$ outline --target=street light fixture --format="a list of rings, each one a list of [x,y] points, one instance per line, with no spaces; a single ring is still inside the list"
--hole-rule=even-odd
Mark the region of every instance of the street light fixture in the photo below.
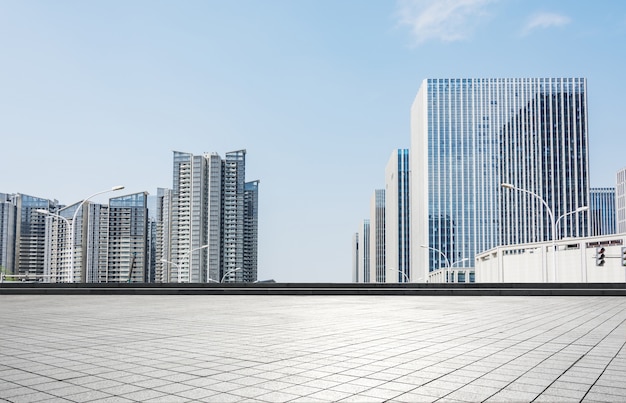
[[[427,249],[429,249],[437,252],[444,258],[446,263],[446,267],[450,267],[450,263],[447,257],[443,252],[436,248],[425,245],[420,245],[420,247]]]
[[[398,272],[398,273],[402,274],[403,278],[405,279],[407,283],[410,283],[410,280],[406,273],[405,273],[399,269],[394,268],[390,267],[388,268],[391,270],[393,270]]]
[[[236,269],[231,269],[224,273],[224,274],[220,282],[221,283],[223,283],[226,276],[232,273],[243,269],[241,268],[234,268]]]
[[[186,252],[179,261],[179,263],[175,263],[171,261],[165,260],[167,259],[161,259],[162,262],[164,262],[172,264],[177,267],[177,283],[181,283],[181,266],[182,264],[186,259],[189,263],[191,253],[195,252],[195,251],[203,249],[208,247],[211,246],[207,244],[190,250],[190,251]],[[209,281],[215,281],[209,278]],[[170,280],[168,275],[168,281]]]
[[[580,207],[575,210],[564,214],[559,217],[558,218],[555,223],[556,227],[558,228],[559,221],[563,218],[569,215],[575,214],[589,210],[589,206],[583,206],[581,207]],[[557,231],[557,236],[558,238],[559,234]]]
[[[559,221],[564,217],[571,214],[587,211],[590,207],[586,206],[579,207],[575,210],[562,215],[555,220],[553,212],[545,200],[535,193],[525,189],[519,188],[509,183],[501,183],[501,187],[512,190],[516,190],[530,195],[540,200],[545,207],[551,221],[552,229],[551,234],[552,232],[552,266],[555,283],[557,279],[556,256],[556,241],[557,233],[556,228]],[[544,277],[546,282],[548,282],[547,270],[544,268]]]
[[[84,203],[85,203],[90,199],[98,195],[110,192],[117,191],[124,189],[126,187],[119,185],[121,186],[115,186],[110,189],[104,190],[93,194],[84,199],[78,206],[74,212],[71,224],[71,243],[70,245],[71,249],[70,264],[69,277],[70,275],[69,282],[74,282],[74,266],[75,244],[75,223],[78,212],[80,211]]]

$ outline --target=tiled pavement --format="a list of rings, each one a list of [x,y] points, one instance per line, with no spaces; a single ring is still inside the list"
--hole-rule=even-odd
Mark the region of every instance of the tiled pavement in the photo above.
[[[114,295],[92,296],[0,295],[0,400],[15,402],[124,402],[131,401],[154,402],[288,402],[385,402],[532,402],[626,402],[626,297],[348,296],[158,296]]]

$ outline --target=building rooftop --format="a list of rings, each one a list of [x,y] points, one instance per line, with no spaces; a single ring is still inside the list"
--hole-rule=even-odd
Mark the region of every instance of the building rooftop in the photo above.
[[[0,302],[0,401],[181,402],[185,401],[222,402],[388,402],[626,401],[626,297],[599,296],[274,295],[3,295]]]

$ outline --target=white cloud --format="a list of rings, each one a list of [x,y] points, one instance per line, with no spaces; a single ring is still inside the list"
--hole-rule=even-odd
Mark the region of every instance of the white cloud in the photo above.
[[[397,8],[399,23],[410,27],[416,43],[420,44],[432,40],[437,40],[448,42],[463,40],[469,37],[477,25],[487,16],[486,5],[499,0],[399,0]]]
[[[543,29],[553,27],[560,27],[568,24],[572,21],[569,17],[562,15],[554,13],[540,13],[531,17],[528,21],[523,30],[523,34],[526,35],[537,29]]]

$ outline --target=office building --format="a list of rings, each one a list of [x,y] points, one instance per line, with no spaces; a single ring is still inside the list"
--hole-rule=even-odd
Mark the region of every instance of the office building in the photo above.
[[[615,234],[616,218],[615,202],[616,198],[616,188],[590,188],[590,210],[591,236],[597,236]],[[560,238],[564,238],[568,237],[568,234],[560,234]]]
[[[385,278],[386,282],[410,282],[411,275],[410,268],[410,204],[409,177],[410,173],[409,164],[409,149],[398,149],[393,151],[385,170],[385,257],[386,273]]]
[[[616,195],[616,232],[621,234],[622,233],[626,233],[626,167],[617,172]]]
[[[382,283],[386,282],[385,240],[385,189],[378,189],[373,192],[370,204],[370,257],[371,261],[370,266],[370,282]]]
[[[412,281],[427,282],[431,272],[449,266],[472,269],[476,254],[497,246],[551,240],[553,220],[561,218],[557,232],[574,236],[586,236],[589,232],[588,213],[567,214],[589,204],[587,118],[586,79],[581,78],[510,78],[504,79],[425,79],[411,108],[411,253]],[[552,217],[538,197],[545,201],[553,215]],[[514,189],[500,187],[504,183],[512,184]]]
[[[161,209],[157,233],[165,239],[157,240],[157,257],[163,264],[156,269],[164,282],[252,282],[257,280],[258,208],[258,181],[245,182],[245,150],[226,153],[224,160],[216,153],[197,155],[174,151],[173,187],[170,194],[163,192],[160,201]]]

